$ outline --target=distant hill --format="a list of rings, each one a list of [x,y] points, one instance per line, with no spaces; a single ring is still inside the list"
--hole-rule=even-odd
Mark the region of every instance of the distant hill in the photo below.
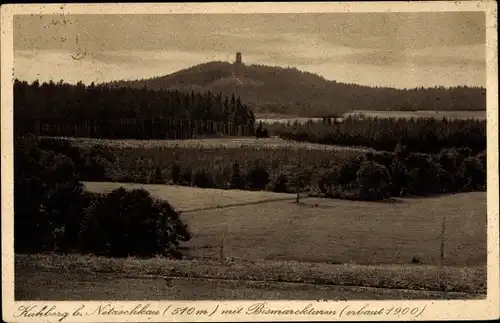
[[[229,96],[233,94],[239,97],[257,113],[270,113],[301,116],[314,116],[337,115],[353,110],[459,110],[486,110],[486,89],[477,87],[431,88],[421,88],[404,90],[391,88],[373,87],[331,81],[312,73],[301,71],[295,68],[286,68],[257,65],[234,64],[216,61],[194,66],[168,75],[133,81],[117,81],[105,84],[118,87],[148,88],[156,90],[163,89],[175,89],[183,91],[211,91]]]

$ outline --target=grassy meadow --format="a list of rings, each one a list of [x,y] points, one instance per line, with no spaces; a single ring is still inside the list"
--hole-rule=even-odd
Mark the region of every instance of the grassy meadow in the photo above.
[[[291,150],[295,151],[300,150],[313,151],[343,151],[366,152],[373,152],[376,150],[370,148],[327,145],[303,142],[288,141],[277,137],[272,138],[236,137],[204,138],[200,139],[160,140],[108,139],[65,137],[63,138],[69,141],[74,145],[78,147],[90,147],[98,145],[111,148],[152,149],[180,148],[188,149],[228,149],[232,148],[247,149],[268,149]]]
[[[381,111],[373,110],[354,110],[354,111],[346,113],[343,116],[345,117],[353,115],[354,116],[361,114],[366,117],[389,118],[433,118],[440,119],[444,118],[451,119],[471,119],[486,120],[486,111],[434,111],[430,110],[424,111],[425,110],[417,111],[387,111],[379,110]]]
[[[181,217],[189,226],[193,239],[183,246],[183,253],[190,257],[203,258],[219,258],[222,244],[224,257],[249,259],[286,260],[340,264],[350,263],[359,264],[410,264],[413,257],[418,257],[423,265],[436,265],[439,260],[440,233],[442,217],[446,217],[445,265],[454,266],[486,265],[486,192],[476,192],[426,198],[411,198],[395,199],[385,202],[367,202],[336,200],[316,198],[303,198],[301,204],[294,203],[294,195],[265,192],[251,192],[232,190],[203,189],[173,186],[86,182],[85,186],[88,191],[105,193],[121,186],[127,189],[144,188],[157,198],[165,199],[182,213]]]
[[[402,111],[366,110],[352,110],[354,111],[344,113],[338,118],[339,120],[351,116],[355,117],[361,115],[365,117],[390,118],[401,118],[405,119],[414,118],[431,118],[440,119],[444,118],[453,120],[456,119],[471,119],[486,120],[486,111],[435,111],[431,110],[411,111]],[[311,121],[316,122],[323,120],[319,117],[297,117],[288,115],[270,114],[256,114],[256,121],[257,123],[261,122],[265,124],[280,123],[291,123],[298,122],[300,125]]]

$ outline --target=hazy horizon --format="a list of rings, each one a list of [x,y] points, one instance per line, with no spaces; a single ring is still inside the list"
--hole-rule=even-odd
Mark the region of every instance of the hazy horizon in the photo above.
[[[481,12],[422,12],[418,13],[336,13],[314,14],[213,14],[99,15],[50,16],[18,15],[14,17],[14,77],[23,80],[56,81],[94,83],[116,80],[142,79],[169,74],[192,66],[211,61],[233,62],[236,51],[242,52],[244,63],[285,67],[292,67],[320,75],[329,80],[372,86],[401,88],[470,86],[486,87],[486,45],[485,14]],[[71,57],[86,52],[78,60]]]

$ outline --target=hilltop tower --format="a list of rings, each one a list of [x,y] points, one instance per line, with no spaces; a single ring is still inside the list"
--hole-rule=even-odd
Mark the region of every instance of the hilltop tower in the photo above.
[[[237,52],[236,55],[235,65],[236,64],[242,64],[242,57],[241,52]]]

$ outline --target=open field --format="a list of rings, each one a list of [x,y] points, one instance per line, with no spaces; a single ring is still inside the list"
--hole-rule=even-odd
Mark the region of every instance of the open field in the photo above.
[[[417,111],[388,111],[366,110],[356,110],[342,115],[346,117],[350,115],[354,116],[357,115],[362,114],[366,117],[391,118],[435,118],[439,119],[443,118],[454,119],[473,119],[486,120],[486,111],[423,111],[425,110]]]
[[[423,265],[436,264],[439,258],[440,234],[442,216],[446,218],[445,264],[451,266],[473,266],[486,264],[486,193],[480,192],[450,195],[441,197],[397,199],[382,203],[310,198],[303,199],[299,206],[293,202],[295,196],[266,192],[227,191],[169,186],[86,182],[86,189],[95,192],[107,192],[121,186],[127,189],[143,187],[159,198],[167,200],[177,209],[187,211],[181,217],[188,224],[194,238],[184,246],[183,252],[191,258],[219,258],[222,244],[224,257],[257,260],[288,260],[340,264],[348,263],[363,264],[410,264],[413,257],[419,257]]]
[[[266,117],[258,118],[256,119],[256,123],[258,123],[262,122],[263,124],[282,123],[292,123],[297,122],[301,124],[311,121],[317,122],[322,120],[322,118],[306,117],[302,117],[272,116],[268,116],[270,117]]]
[[[114,189],[121,186],[128,190],[143,188],[147,190],[152,196],[169,201],[176,209],[185,213],[199,210],[214,209],[231,206],[246,205],[257,203],[261,204],[263,203],[282,200],[295,200],[295,195],[280,193],[271,193],[263,191],[242,191],[238,190],[202,189],[183,186],[158,185],[152,184],[120,183],[100,182],[84,182],[86,189],[92,192],[105,193],[109,193]]]
[[[255,261],[235,260],[222,262],[207,260],[170,260],[163,258],[144,259],[130,258],[121,259],[79,255],[58,256],[53,254],[39,255],[15,255],[16,300],[101,300],[105,299],[122,300],[164,300],[189,299],[193,300],[224,299],[331,299],[467,299],[484,297],[486,270],[480,267],[468,268],[444,267],[441,273],[438,287],[437,270],[435,266],[367,266],[316,264],[287,261]]]
[[[350,116],[358,116],[361,114],[367,117],[390,118],[435,118],[439,119],[443,118],[452,119],[473,119],[486,120],[486,111],[434,111],[430,110],[408,111],[394,111],[372,110],[355,110],[350,112],[344,113],[340,119]],[[266,114],[257,115],[256,122],[269,123],[292,123],[297,122],[301,124],[311,121],[318,122],[322,120],[322,118],[316,117],[300,117],[280,115]]]
[[[330,151],[343,151],[372,152],[376,150],[363,147],[354,147],[318,144],[313,143],[289,141],[278,138],[262,138],[258,139],[254,137],[227,137],[213,138],[193,139],[171,140],[159,140],[111,139],[84,138],[64,137],[56,137],[70,141],[74,146],[83,147],[88,147],[96,145],[101,145],[110,147],[131,148],[228,148],[275,148],[304,149]]]

